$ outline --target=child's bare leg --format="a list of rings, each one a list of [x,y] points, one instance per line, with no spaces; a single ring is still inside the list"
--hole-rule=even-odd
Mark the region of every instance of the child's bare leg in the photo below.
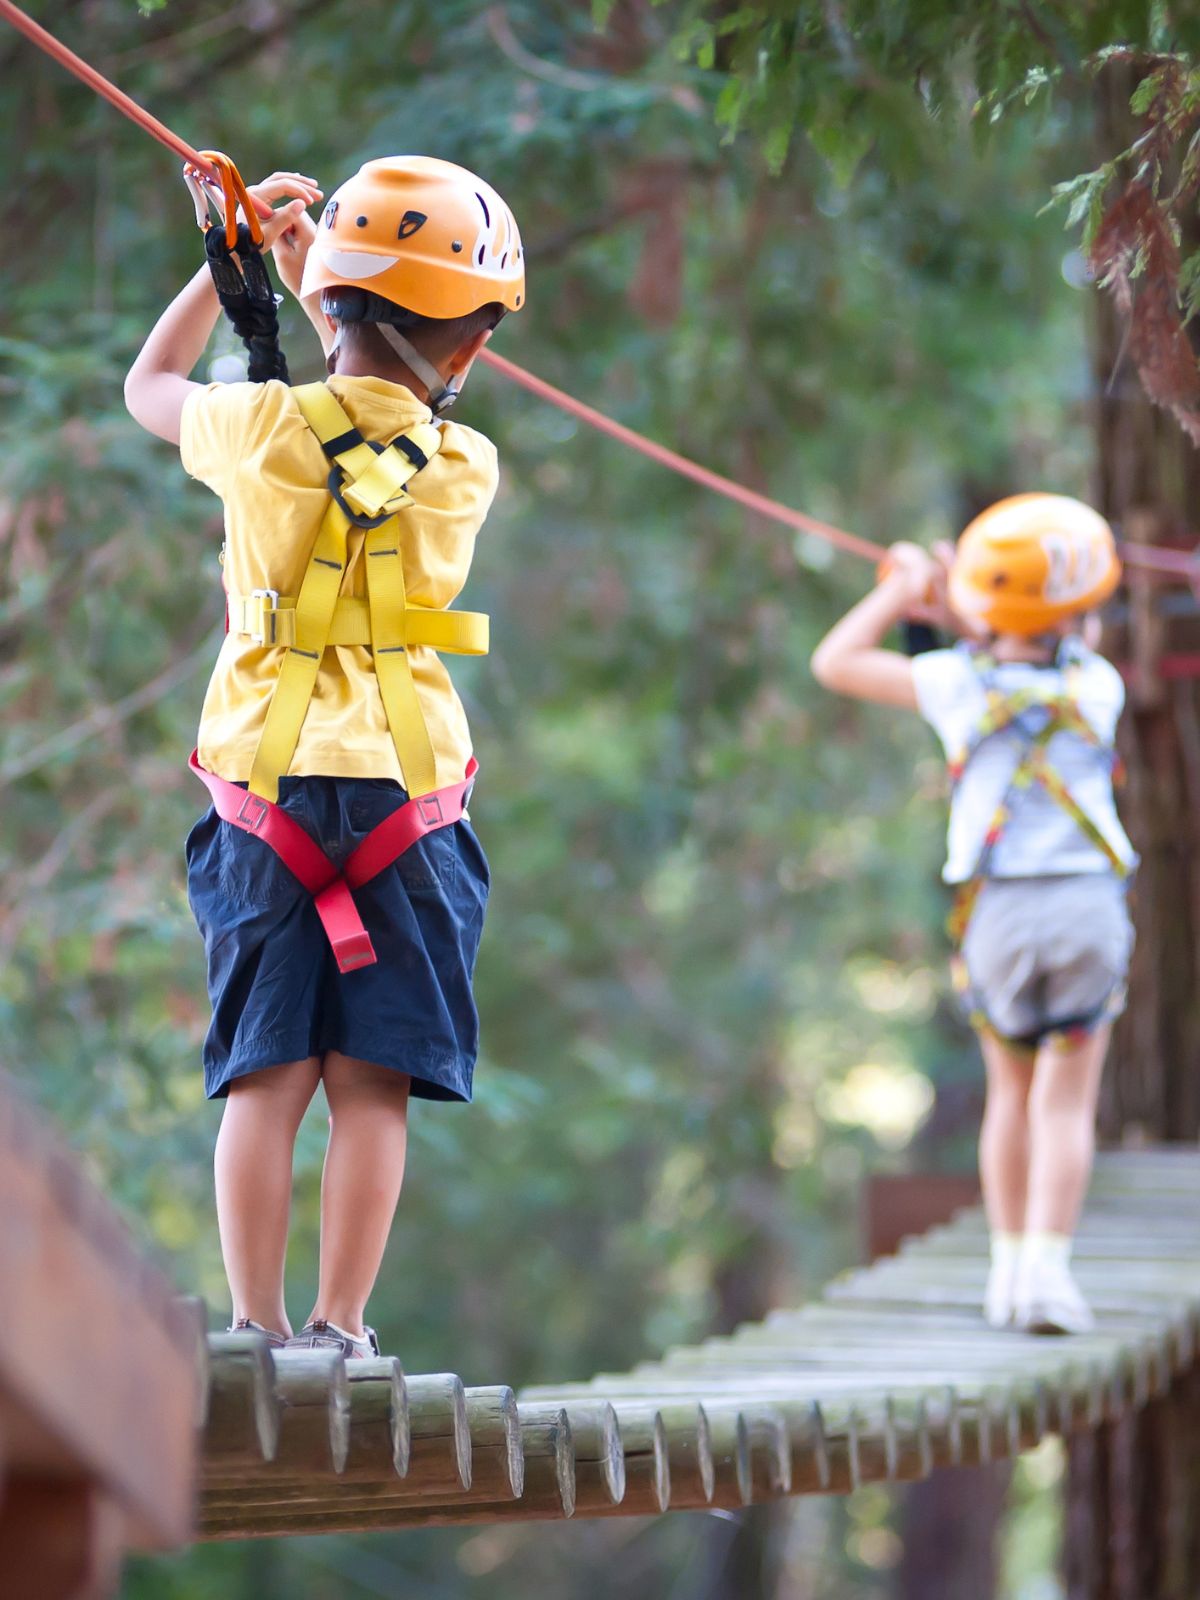
[[[1038,1053],[1030,1098],[1030,1158],[1026,1228],[1030,1233],[1068,1236],[1074,1232],[1090,1176],[1094,1152],[1096,1104],[1112,1027],[1106,1026],[1067,1048],[1044,1046]]]
[[[987,1076],[987,1091],[979,1144],[980,1176],[989,1227],[993,1234],[1018,1235],[1025,1231],[1030,1151],[1029,1126],[1029,1097],[1035,1069],[1034,1055],[1017,1050],[991,1034],[979,1035]]]
[[[254,1072],[232,1082],[218,1136],[214,1164],[218,1218],[223,1258],[232,1296],[234,1320],[248,1318],[272,1330],[290,1334],[284,1300],[284,1270],[292,1187],[293,1149],[298,1128],[320,1078],[320,1060],[311,1058]]]
[[[326,1054],[322,1071],[330,1113],[330,1134],[322,1181],[320,1278],[314,1319],[324,1319],[351,1334],[362,1335],[364,1310],[379,1270],[401,1188],[406,1154],[409,1077],[389,1069],[333,1052]]]

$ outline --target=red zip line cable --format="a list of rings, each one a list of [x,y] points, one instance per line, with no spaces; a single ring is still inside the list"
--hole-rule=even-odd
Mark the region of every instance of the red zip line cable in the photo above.
[[[767,518],[820,539],[875,563],[887,554],[880,544],[805,514],[719,474],[638,433],[486,348],[480,358],[495,370],[528,391],[668,469]],[[176,155],[216,181],[220,174],[192,147],[9,0],[0,0],[0,16],[48,55]],[[1200,556],[1186,551],[1126,544],[1120,547],[1125,562],[1181,577],[1200,593]],[[270,207],[257,203],[261,215],[270,215]]]

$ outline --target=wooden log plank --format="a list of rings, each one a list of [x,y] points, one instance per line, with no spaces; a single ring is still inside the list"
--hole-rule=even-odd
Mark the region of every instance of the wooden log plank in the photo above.
[[[621,1433],[615,1410],[608,1399],[593,1395],[585,1399],[569,1399],[564,1402],[573,1441],[575,1470],[575,1513],[587,1516],[621,1504],[626,1490],[626,1472]]]
[[[574,1452],[567,1412],[561,1407],[544,1406],[521,1413],[520,1426],[524,1473],[524,1496],[499,1502],[476,1501],[462,1491],[445,1502],[407,1502],[381,1485],[349,1485],[350,1497],[340,1504],[337,1495],[288,1504],[238,1506],[201,1504],[201,1530],[204,1537],[220,1539],[443,1526],[455,1523],[481,1523],[514,1520],[562,1519],[574,1513]]]
[[[411,1448],[407,1385],[398,1358],[383,1357],[369,1360],[354,1360],[346,1364],[349,1389],[349,1444],[343,1472],[348,1475],[391,1472],[402,1478],[407,1474]]]
[[[552,1518],[572,1517],[576,1506],[576,1452],[571,1419],[565,1406],[551,1402],[537,1402],[518,1406],[525,1468],[523,1493],[516,1505],[519,1514],[543,1514]]]
[[[253,1332],[209,1336],[208,1390],[203,1438],[203,1465],[206,1478],[220,1477],[239,1465],[257,1465],[275,1458],[279,1441],[281,1409],[274,1385],[274,1369],[265,1340]]]
[[[707,1503],[717,1508],[734,1509],[743,1506],[742,1486],[749,1482],[748,1438],[739,1404],[721,1399],[704,1405],[709,1422],[714,1474],[712,1491]]]
[[[406,1383],[411,1439],[407,1481],[431,1490],[437,1488],[449,1498],[471,1486],[471,1447],[464,1388],[461,1379],[452,1373],[407,1376]]]
[[[613,1407],[619,1428],[624,1464],[624,1492],[620,1500],[607,1504],[593,1496],[587,1504],[577,1502],[576,1515],[590,1517],[656,1515],[668,1509],[672,1497],[666,1425],[658,1405],[633,1402]],[[697,1407],[678,1407],[674,1410],[691,1414],[691,1431],[695,1436]]]
[[[275,1462],[283,1474],[339,1474],[344,1470],[349,1444],[349,1388],[345,1360],[338,1351],[318,1350],[287,1351],[275,1358],[275,1390],[280,1406],[280,1430]]]
[[[206,1490],[202,1498],[205,1517],[210,1520],[242,1508],[278,1506],[297,1513],[318,1511],[324,1504],[343,1513],[358,1509],[408,1508],[444,1503],[450,1493],[463,1506],[517,1499],[523,1486],[524,1464],[516,1406],[512,1391],[504,1385],[465,1390],[464,1402],[470,1445],[469,1484],[448,1492],[443,1459],[434,1478],[419,1472],[400,1477],[394,1455],[381,1447],[390,1435],[382,1436],[370,1452],[362,1451],[354,1461],[348,1459],[343,1473],[313,1472],[298,1475],[271,1468]],[[369,1388],[369,1380],[356,1377],[356,1388]]]
[[[616,1414],[626,1452],[626,1494],[620,1505],[625,1514],[639,1514],[634,1508],[649,1494],[665,1493],[670,1509],[702,1509],[711,1503],[715,1484],[714,1447],[711,1427],[705,1407],[694,1401],[648,1401],[617,1396],[610,1400]],[[661,1487],[656,1480],[640,1491],[634,1489],[636,1474],[631,1468],[630,1451],[640,1436],[638,1431],[650,1417],[658,1418],[654,1448],[657,1454],[660,1431],[664,1456]],[[649,1469],[657,1481],[659,1469],[656,1461]],[[524,1391],[520,1403],[526,1404]]]

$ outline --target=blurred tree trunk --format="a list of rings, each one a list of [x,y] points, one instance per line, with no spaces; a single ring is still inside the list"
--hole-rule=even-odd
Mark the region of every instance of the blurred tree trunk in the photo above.
[[[1129,777],[1120,806],[1141,860],[1132,905],[1137,935],[1127,1013],[1117,1027],[1101,1107],[1101,1132],[1108,1139],[1139,1132],[1152,1139],[1195,1139],[1200,1132],[1200,705],[1194,678],[1166,679],[1159,669],[1163,652],[1195,652],[1200,634],[1193,618],[1165,619],[1159,603],[1182,592],[1179,585],[1160,585],[1131,569],[1129,623],[1114,630],[1109,653],[1133,666],[1120,742]],[[1122,360],[1123,329],[1110,297],[1099,294],[1093,328],[1098,501],[1125,540],[1193,546],[1197,543],[1197,509],[1200,505],[1200,455],[1174,420],[1147,400],[1134,370]],[[1099,79],[1099,134],[1102,156],[1126,147],[1133,133],[1128,110],[1132,79],[1114,69]]]
[[[987,1468],[940,1471],[904,1491],[902,1518],[903,1555],[895,1574],[891,1593],[894,1600],[991,1600],[997,1587],[996,1536],[1010,1476],[1007,1466],[997,1464]]]

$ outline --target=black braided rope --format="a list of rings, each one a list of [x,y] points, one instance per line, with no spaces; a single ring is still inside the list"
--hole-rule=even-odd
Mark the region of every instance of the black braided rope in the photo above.
[[[212,227],[205,233],[205,253],[220,303],[249,353],[248,378],[254,382],[263,382],[273,379],[290,382],[286,359],[280,347],[277,304],[261,252],[252,241],[248,227],[243,222],[238,228],[236,251],[240,267],[234,262],[222,227]]]

